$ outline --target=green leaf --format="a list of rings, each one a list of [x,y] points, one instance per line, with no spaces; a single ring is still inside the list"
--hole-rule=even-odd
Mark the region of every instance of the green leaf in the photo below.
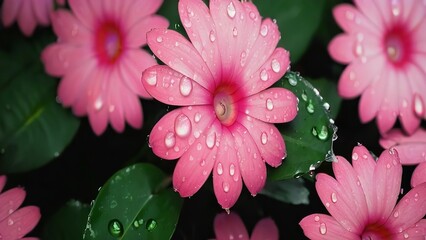
[[[262,16],[274,19],[277,21],[282,37],[279,44],[290,52],[290,57],[292,62],[298,61],[305,52],[321,21],[325,3],[325,0],[271,0],[267,1],[263,0],[254,1]]]
[[[56,102],[56,92],[57,80],[46,75],[39,57],[41,49],[40,45],[44,46],[45,38],[28,40],[24,40],[19,37],[9,37],[7,38],[14,43],[8,47],[8,52],[0,50],[0,90],[0,171],[9,173],[29,171],[44,165],[59,155],[71,141],[79,126],[79,120],[73,116],[69,110],[65,109]]]
[[[43,231],[43,239],[46,240],[72,240],[81,239],[84,230],[86,225],[88,215],[90,210],[90,206],[75,200],[70,200],[50,218],[45,225]]]
[[[87,224],[84,235],[84,239],[100,239],[104,240],[113,239],[170,239],[175,229],[182,205],[183,201],[171,188],[167,188],[171,181],[171,178],[167,176],[160,170],[152,165],[143,163],[139,163],[128,167],[119,171],[111,177],[101,189],[96,199],[89,215]]]
[[[324,78],[319,78],[321,79],[309,79],[310,83],[315,87],[317,88],[324,100],[324,101],[328,103],[329,107],[329,115],[332,119],[336,118],[339,112],[342,99],[338,94],[337,90],[337,86],[335,82],[329,80]]]
[[[289,123],[278,126],[284,138],[287,150],[287,157],[283,160],[283,164],[278,168],[271,170],[268,176],[273,179],[285,179],[300,176],[316,169],[325,159],[329,159],[334,157],[332,150],[332,142],[335,137],[335,132],[337,129],[329,115],[329,111],[324,106],[329,105],[323,99],[318,90],[312,86],[309,82],[301,77],[298,73],[288,72],[281,81],[276,84],[290,90],[298,97],[299,101],[298,106],[299,110],[295,119]]]
[[[272,198],[282,202],[294,204],[294,205],[305,204],[305,205],[309,204],[309,191],[304,185],[303,179],[299,178],[297,179],[292,179],[277,181],[268,181],[267,183],[260,193],[264,195]]]

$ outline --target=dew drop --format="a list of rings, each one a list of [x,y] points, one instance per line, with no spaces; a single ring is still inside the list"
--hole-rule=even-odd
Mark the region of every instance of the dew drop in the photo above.
[[[13,219],[9,218],[8,221],[8,225],[10,226],[14,224],[14,223]]]
[[[188,117],[184,114],[180,114],[175,120],[174,127],[174,129],[176,133],[178,136],[183,138],[188,136],[190,134],[192,126],[191,127],[191,123]]]
[[[319,230],[322,235],[325,235],[327,231],[327,229],[325,223],[321,223],[320,226]]]
[[[424,113],[424,103],[422,98],[419,94],[415,93],[413,101],[414,101],[413,106],[414,104],[414,110],[415,114],[419,117],[423,117]]]
[[[271,63],[272,70],[276,73],[278,73],[280,71],[281,67],[279,62],[277,61],[279,60],[273,59]]]
[[[266,107],[269,111],[273,110],[274,106],[272,101],[269,97],[266,101]]]
[[[337,201],[337,197],[336,193],[333,192],[331,196],[331,199],[333,203],[336,203]]]
[[[393,215],[396,219],[399,215],[399,212],[397,211],[395,211]]]
[[[234,18],[236,14],[236,10],[234,5],[231,1],[227,7],[227,13],[229,17]]]
[[[149,84],[147,85],[154,86],[157,84],[157,76],[156,72],[151,72],[147,78],[146,77],[146,82]]]
[[[144,220],[142,219],[138,219],[140,220],[136,220],[133,222],[133,226],[136,228],[139,228],[142,224],[143,226]]]
[[[157,42],[159,43],[163,42],[163,40],[162,36],[158,36],[156,39]]]
[[[313,103],[311,99],[310,98],[307,105],[306,106],[306,110],[309,112],[307,113],[313,114],[315,110],[314,107]],[[302,97],[303,99],[303,94]]]
[[[323,106],[325,109],[325,110],[329,111],[330,110],[330,106],[329,103],[325,102],[323,105]]]
[[[157,221],[153,219],[149,219],[146,223],[146,229],[150,232],[154,230],[157,226],[158,225]]]
[[[288,81],[291,86],[296,86],[297,84],[297,79],[292,77],[290,77],[289,76]]]
[[[116,219],[112,219],[108,224],[108,230],[111,236],[116,237],[121,237],[123,234],[123,227],[120,221]]]
[[[317,222],[321,219],[320,218],[319,216],[315,216],[314,219],[315,222]]]
[[[268,33],[268,27],[265,23],[265,25],[262,25],[260,32],[260,33],[264,38]]]
[[[326,140],[328,136],[328,130],[326,126],[324,124],[321,128],[320,132],[318,134],[318,138],[321,140]]]
[[[190,28],[192,26],[192,22],[187,18],[184,18],[183,21],[183,25],[188,28]]]
[[[229,170],[229,172],[230,176],[234,176],[235,172],[235,165],[233,164],[231,164]]]
[[[267,72],[264,68],[260,73],[260,77],[262,81],[267,81],[269,77]]]
[[[194,122],[198,123],[199,122],[201,118],[201,114],[197,112],[194,116]]]
[[[254,20],[255,20],[256,16],[256,15],[254,12],[250,12],[249,15],[250,18]]]
[[[217,168],[217,173],[218,175],[222,175],[223,173],[223,167],[221,163],[218,163]]]
[[[233,36],[236,37],[238,35],[238,31],[236,27],[234,27],[233,30]]]
[[[223,191],[226,193],[228,193],[230,189],[230,186],[228,182],[223,182],[222,187],[223,187]]]
[[[308,99],[307,95],[305,91],[303,91],[301,96],[304,101],[307,101]]]
[[[97,111],[101,110],[103,106],[103,102],[101,97],[99,97],[95,100],[94,105],[94,107],[96,111]]]
[[[312,130],[312,135],[316,137],[318,134],[316,127],[313,127]]]
[[[174,133],[172,132],[168,132],[165,137],[164,141],[165,145],[167,148],[171,148],[174,147],[175,143],[176,143],[176,139]]]
[[[206,144],[209,149],[212,149],[216,141],[216,132],[213,130],[207,135],[206,140]]]
[[[201,167],[205,166],[206,162],[205,159],[203,159],[200,161],[200,165]]]
[[[404,233],[403,236],[406,240],[407,239],[409,238],[409,234],[408,233]]]
[[[261,137],[261,142],[264,146],[268,141],[268,136],[266,132],[262,132]]]
[[[213,42],[217,39],[216,38],[214,30],[211,30],[209,36],[210,41]]]
[[[113,208],[117,207],[118,204],[117,201],[113,200],[110,202],[110,208],[113,209]]]
[[[357,153],[353,153],[352,155],[352,159],[356,161],[357,159],[358,161],[358,157],[359,157]]]

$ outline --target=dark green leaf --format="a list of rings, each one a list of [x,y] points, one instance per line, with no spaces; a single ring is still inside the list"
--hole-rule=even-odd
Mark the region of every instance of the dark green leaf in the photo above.
[[[143,163],[139,163],[121,170],[111,177],[99,192],[89,216],[83,239],[100,239],[104,240],[113,239],[170,239],[175,229],[182,205],[183,201],[171,188],[167,188],[170,183],[171,179],[158,169],[152,165]]]
[[[43,240],[74,240],[81,239],[84,230],[86,225],[88,215],[90,210],[90,206],[75,200],[71,200],[52,216],[48,221],[44,227],[43,236]]]
[[[287,156],[279,168],[270,170],[269,176],[273,179],[284,179],[302,175],[314,170],[326,159],[334,156],[332,152],[332,142],[335,135],[336,128],[333,121],[329,115],[329,111],[325,108],[328,104],[323,99],[318,90],[312,86],[309,82],[301,77],[298,73],[288,72],[281,81],[277,85],[291,90],[298,98],[299,102],[298,106],[299,110],[295,119],[289,123],[284,124],[279,126],[282,134],[284,138],[287,150]]]
[[[257,6],[262,16],[271,18],[276,20],[280,30],[282,37],[279,45],[287,49],[290,53],[290,57],[292,62],[298,61],[307,48],[321,21],[325,0],[271,0],[267,1],[263,0],[259,0],[254,2]]]
[[[320,79],[309,79],[309,80],[313,86],[317,88],[323,98],[325,102],[329,104],[329,116],[334,119],[337,115],[339,112],[340,106],[342,99],[338,94],[337,89],[336,83],[331,81],[327,79],[322,78]]]
[[[289,203],[296,205],[303,204],[309,204],[309,191],[304,185],[304,180],[300,178],[298,179],[292,179],[277,181],[268,181],[267,183],[260,193],[267,196],[282,202]]]
[[[71,141],[79,126],[79,120],[56,102],[56,91],[57,81],[45,74],[39,57],[42,45],[47,40],[35,38],[32,42],[15,37],[11,40],[14,44],[6,50],[0,52],[0,91],[0,171],[10,173],[28,171],[42,166],[58,156]]]

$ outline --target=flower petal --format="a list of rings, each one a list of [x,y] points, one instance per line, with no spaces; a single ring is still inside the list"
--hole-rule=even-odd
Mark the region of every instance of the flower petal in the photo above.
[[[398,85],[397,85],[400,80],[400,75],[395,71],[390,71],[388,77],[383,76],[386,80],[386,85],[381,90],[385,92],[383,100],[381,98],[381,104],[377,114],[377,118],[376,120],[380,133],[383,134],[392,128],[396,121],[397,116],[399,112],[398,102],[398,98],[395,96],[398,96]],[[380,99],[375,99],[378,100]]]
[[[328,215],[322,214],[311,214],[301,220],[299,224],[303,230],[305,236],[311,239],[333,239],[350,240],[359,239],[359,235],[348,231],[341,226],[335,219]]]
[[[395,234],[394,236],[396,240],[404,240],[408,238],[410,239],[417,240],[424,240],[424,239],[426,235],[426,219],[421,219],[421,220],[414,225],[415,226],[410,227],[402,232],[400,233]]]
[[[422,183],[409,191],[399,202],[393,211],[386,224],[394,233],[401,232],[400,229],[404,230],[412,227],[426,215],[426,183]]]
[[[143,111],[142,106],[138,97],[128,89],[127,88],[123,88],[121,95],[124,106],[125,118],[129,125],[136,129],[138,129],[142,127],[143,123],[143,117],[142,115]]]
[[[93,33],[88,30],[72,13],[66,10],[58,9],[60,10],[55,11],[51,13],[52,21],[52,26],[54,31],[61,42],[65,42],[77,45],[86,45],[91,42],[93,37]]]
[[[150,68],[143,72],[142,79],[143,87],[157,100],[170,105],[188,106],[189,105],[202,105],[212,103],[212,94],[198,83],[167,66],[161,65],[163,66],[155,66]]]
[[[147,41],[146,37],[147,33],[148,32],[152,30],[154,28],[166,28],[170,25],[167,19],[161,16],[157,15],[154,15],[140,20],[135,23],[128,31],[127,37],[128,41],[127,43],[129,48],[138,48],[142,46],[146,45]]]
[[[106,104],[107,99],[106,94],[108,90],[108,85],[106,79],[109,79],[110,75],[102,70],[94,70],[95,72],[94,77],[89,80],[87,91],[88,97],[87,106],[89,121],[93,130],[95,134],[100,135],[106,130],[108,123],[108,114]]]
[[[7,27],[11,25],[16,20],[23,1],[24,0],[4,0],[3,3],[1,11],[3,25]]]
[[[1,221],[0,222],[0,234],[3,239],[20,239],[33,229],[37,224],[41,216],[39,208],[34,206],[28,206],[18,210],[14,212],[7,218]]]
[[[145,17],[150,15],[154,13],[159,9],[163,2],[163,0],[138,1],[136,1],[130,0],[131,5],[130,3],[129,8],[128,8],[123,12],[126,13],[127,18],[126,20],[130,27],[143,17]]]
[[[124,109],[127,108],[123,102],[122,93],[126,91],[121,88],[125,88],[122,83],[118,72],[113,70],[109,85],[109,92],[107,93],[108,99],[108,117],[110,120],[112,126],[116,131],[120,133],[124,131],[125,125]]]
[[[279,123],[288,122],[294,119],[297,114],[297,99],[295,95],[290,91],[286,89],[282,88],[270,88],[251,96],[244,99],[242,103],[243,106],[241,110],[241,114],[245,113],[250,116],[266,122]]]
[[[23,202],[25,198],[26,194],[24,190],[20,188],[14,188],[5,192],[0,195],[0,221],[6,218],[20,207]]]
[[[90,2],[86,0],[68,0],[69,5],[72,11],[76,16],[78,20],[82,22],[88,29],[93,29],[95,25],[95,20],[96,22],[95,16],[92,11],[92,8]]]
[[[255,226],[251,236],[251,240],[278,240],[279,238],[279,232],[277,227],[274,221],[270,218],[265,218],[261,220],[255,225]]]
[[[399,80],[404,80],[398,82],[399,109],[399,118],[402,125],[404,129],[409,135],[413,134],[420,124],[420,120],[415,113],[414,109],[414,105],[412,100],[414,93],[410,88],[409,84],[410,80],[407,75],[405,75]]]
[[[370,21],[370,19],[367,19],[364,14],[360,13],[359,10],[352,5],[348,4],[340,4],[333,8],[333,15],[336,21],[341,28],[346,32],[350,33],[363,32],[367,32],[373,34],[377,34],[382,32],[380,26],[372,24],[380,20],[380,16],[374,16],[374,21]]]
[[[384,87],[387,82],[387,78],[383,75],[386,71],[382,69],[382,73],[379,73],[379,75],[375,76],[373,80],[371,85],[367,87],[365,91],[362,93],[358,109],[359,109],[359,114],[361,122],[365,123],[370,121],[376,116],[381,104],[381,99],[385,96],[385,91],[381,89]]]
[[[156,56],[170,67],[175,70],[192,79],[204,87],[209,90],[213,88],[214,81],[211,74],[206,65],[197,51],[189,41],[185,39],[182,35],[172,30],[158,29],[154,29],[147,33],[148,44],[151,49],[156,55]]]
[[[232,169],[239,167],[244,182],[246,186],[249,191],[253,196],[257,194],[264,187],[267,173],[265,163],[261,160],[261,155],[252,137],[245,127],[236,122],[231,130],[233,134],[235,146],[237,153],[238,160],[239,166],[234,166],[230,170],[230,175],[234,176],[234,170]]]
[[[36,26],[37,23],[33,11],[32,13],[31,4],[26,3],[28,4],[22,4],[18,14],[18,24],[21,30],[25,36],[31,36],[35,30]]]
[[[196,106],[192,107],[184,107],[176,109],[168,113],[158,121],[156,125],[152,129],[149,140],[149,143],[154,153],[158,156],[164,159],[175,159],[181,157],[184,152],[195,142],[195,139],[199,138],[206,130],[215,120],[214,110],[208,106]],[[188,119],[190,124],[181,131],[179,128],[182,124],[188,124]],[[179,130],[179,135],[176,131]],[[189,131],[188,133],[184,131]]]
[[[426,162],[422,162],[424,163],[420,163],[415,169],[412,175],[411,181],[411,185],[413,188],[422,183],[426,182]]]
[[[356,5],[359,9],[361,14],[367,18],[371,24],[372,24],[379,29],[382,29],[382,26],[384,26],[383,20],[381,17],[381,13],[380,11],[375,4],[371,4],[371,1],[367,0],[354,0],[354,1]]]
[[[216,215],[216,216],[214,220],[214,228],[215,236],[217,240],[229,240],[231,235],[232,237],[244,240],[249,240],[249,236],[244,224],[239,216],[233,213],[228,214],[224,213],[223,213]]]
[[[240,195],[242,188],[242,182],[240,174],[240,170],[238,166],[237,156],[232,135],[227,128],[223,128],[222,137],[221,135],[220,143],[216,158],[215,164],[213,170],[213,182],[214,192],[219,203],[223,209],[228,209],[232,207],[238,199]],[[232,169],[232,165],[234,165],[234,174],[231,175]]]
[[[46,1],[37,1],[31,1],[33,11],[38,22],[39,23],[46,26],[46,25],[50,24],[50,19],[49,17],[50,11],[53,11],[53,5],[52,1],[48,0],[44,0]]]
[[[328,51],[332,58],[337,61],[344,64],[349,63],[354,60],[355,57],[353,49],[354,47],[354,43],[353,39],[350,35],[346,34],[340,34],[338,35],[332,39],[328,46]]]
[[[198,138],[194,142],[178,161],[173,174],[173,185],[175,190],[183,197],[190,197],[198,191],[210,175],[216,160],[216,156],[218,147],[216,145],[216,140],[219,140],[222,132],[220,121],[215,120],[211,126],[207,127],[205,132]]]

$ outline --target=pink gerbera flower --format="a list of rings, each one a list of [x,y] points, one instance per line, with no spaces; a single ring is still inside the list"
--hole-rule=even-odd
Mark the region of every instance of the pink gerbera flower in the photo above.
[[[59,10],[52,14],[53,28],[58,37],[58,42],[50,45],[43,51],[42,58],[47,72],[52,75],[62,77],[58,90],[58,97],[64,106],[72,106],[74,113],[79,116],[88,115],[92,127],[95,133],[99,135],[103,133],[109,121],[116,131],[123,132],[126,120],[133,127],[138,128],[142,127],[142,109],[138,96],[149,98],[148,94],[140,83],[140,75],[143,70],[156,64],[155,59],[147,52],[139,47],[146,45],[146,32],[155,27],[168,27],[168,22],[165,18],[152,14],[161,6],[162,0],[70,0],[69,4],[73,13],[66,10]]]
[[[14,240],[18,239],[35,240],[38,238],[22,238],[36,226],[40,219],[41,215],[38,207],[32,206],[28,206],[18,209],[24,201],[26,193],[23,189],[18,187],[9,190],[0,194],[0,240]],[[4,187],[6,183],[6,176],[0,176],[0,193]]]
[[[340,95],[347,98],[351,98],[361,95],[359,107],[360,120],[366,123],[376,117],[378,128],[382,134],[391,129],[398,117],[405,131],[412,134],[419,125],[421,118],[425,118],[426,84],[426,27],[426,8],[425,1],[405,1],[383,0],[372,1],[366,0],[354,0],[357,7],[347,4],[338,5],[333,11],[335,19],[345,32],[334,38],[329,45],[329,53],[335,60],[348,65],[340,77],[338,89]]]
[[[380,139],[380,144],[382,147],[387,149],[393,147],[398,151],[402,165],[414,165],[419,164],[416,168],[413,174],[411,181],[411,185],[414,187],[421,183],[426,182],[426,130],[419,128],[415,133],[410,136],[405,135],[402,131],[395,129],[392,130]]]
[[[362,239],[423,239],[426,234],[426,220],[422,219],[426,213],[426,183],[421,184],[410,190],[396,205],[400,189],[402,170],[397,151],[393,149],[387,150],[382,153],[376,162],[365,147],[357,146],[352,151],[352,167],[345,158],[339,156],[336,161],[332,163],[335,179],[328,175],[321,173],[317,174],[316,189],[321,200],[326,207],[331,216],[323,214],[313,214],[304,218],[300,223],[306,236],[312,239],[345,239],[349,240]]]
[[[7,27],[13,24],[17,20],[19,26],[24,35],[28,36],[32,35],[35,29],[37,24],[44,26],[50,25],[50,20],[49,13],[53,10],[54,6],[53,0],[4,0],[2,7],[2,19],[3,25]],[[65,3],[64,0],[56,0],[57,3],[62,5]]]
[[[283,138],[273,123],[289,122],[297,115],[297,99],[293,93],[283,88],[267,88],[281,78],[289,67],[289,52],[282,48],[276,48],[280,35],[277,25],[270,19],[262,20],[256,7],[250,2],[241,2],[234,0],[210,0],[210,9],[200,0],[180,0],[179,5],[180,18],[191,42],[175,31],[164,29],[155,29],[148,33],[148,45],[152,50],[167,66],[155,66],[143,72],[142,81],[148,92],[156,99],[170,105],[186,106],[172,111],[162,118],[153,128],[149,141],[155,154],[165,159],[179,159],[173,177],[174,188],[184,197],[192,196],[203,184],[214,168],[213,179],[214,191],[220,205],[226,209],[234,205],[240,194],[243,180],[252,195],[256,195],[263,187],[266,179],[266,169],[265,162],[274,167],[279,166],[286,155],[286,151]]]
[[[214,220],[214,229],[216,240],[229,240],[233,239],[244,240],[279,240],[279,234],[278,229],[274,221],[270,218],[265,218],[259,221],[254,228],[250,239],[249,235],[241,219],[238,215],[232,213],[228,214],[222,213],[216,216]]]

